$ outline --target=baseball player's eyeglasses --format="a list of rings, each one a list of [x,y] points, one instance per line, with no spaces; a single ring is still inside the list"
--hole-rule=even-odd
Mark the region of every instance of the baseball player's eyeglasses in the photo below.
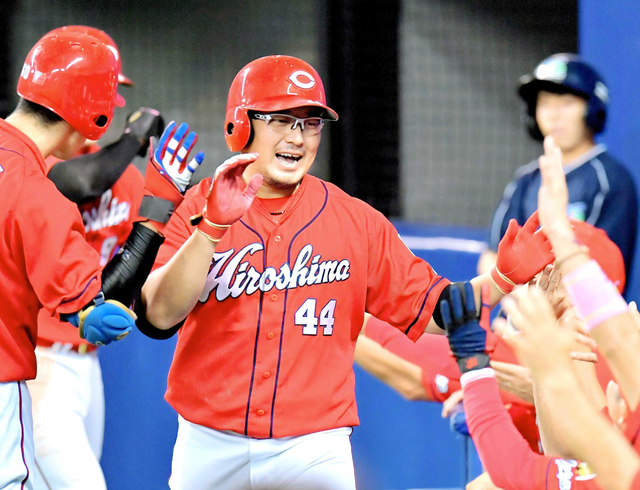
[[[324,124],[324,120],[319,117],[297,118],[287,114],[266,114],[254,113],[252,117],[266,122],[267,126],[277,132],[284,134],[289,134],[299,126],[304,136],[313,136],[320,133]]]

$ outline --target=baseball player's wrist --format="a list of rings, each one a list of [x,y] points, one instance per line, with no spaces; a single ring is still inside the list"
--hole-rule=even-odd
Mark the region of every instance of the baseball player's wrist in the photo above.
[[[461,374],[490,367],[490,356],[486,353],[476,353],[464,357],[456,358],[457,363]]]
[[[506,295],[512,292],[515,288],[518,285],[501,272],[496,265],[491,271],[490,274],[491,279],[500,292]]]

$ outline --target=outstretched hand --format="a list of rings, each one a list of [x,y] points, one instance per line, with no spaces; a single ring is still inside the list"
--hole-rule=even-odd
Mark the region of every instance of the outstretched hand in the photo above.
[[[540,222],[543,231],[548,235],[554,232],[564,232],[568,231],[573,232],[566,213],[568,202],[568,190],[562,164],[562,152],[551,136],[547,136],[544,141],[544,154],[539,157],[539,164],[542,180],[538,195],[538,210]]]
[[[174,184],[181,194],[185,192],[195,171],[203,161],[205,156],[203,152],[199,152],[191,161],[187,163],[189,155],[196,143],[198,139],[197,133],[193,131],[189,133],[189,125],[183,122],[176,130],[176,123],[172,120],[164,131],[156,147],[152,144],[150,154],[150,161],[162,175]]]
[[[491,273],[491,278],[502,293],[508,294],[518,285],[526,284],[547,265],[555,259],[551,249],[551,245],[546,236],[538,229],[539,223],[539,215],[536,210],[529,218],[521,228],[515,220],[511,220],[504,236],[499,243],[496,264]]]
[[[245,214],[253,202],[262,183],[263,177],[259,174],[253,175],[246,185],[242,178],[245,168],[258,158],[258,153],[247,153],[234,156],[223,163],[216,171],[206,198],[206,204],[201,215],[194,216],[191,220],[192,225],[197,225],[199,230],[214,242],[218,243],[228,228]]]
[[[182,123],[176,130],[176,125],[173,120],[165,129],[157,145],[152,139],[149,148],[149,156],[145,176],[144,190],[145,194],[138,214],[142,217],[151,220],[156,230],[161,231],[169,220],[174,211],[181,203],[194,172],[200,165],[204,159],[204,153],[200,152],[187,164],[187,159],[197,140],[197,135],[194,131],[187,135],[189,127],[186,123]]]
[[[496,341],[494,334],[489,330],[490,298],[490,289],[488,284],[482,285],[480,316],[478,316],[473,290],[470,282],[452,283],[448,289],[448,298],[439,300],[442,319],[451,350],[458,363],[461,373],[489,366],[489,355],[494,350]]]
[[[513,347],[520,361],[531,369],[533,373],[544,371],[551,372],[571,362],[570,357],[574,340],[574,332],[561,323],[558,323],[552,307],[542,291],[529,287],[515,292],[502,300],[502,306],[514,328],[510,327],[505,319],[499,318],[494,321],[494,327],[497,333],[508,343]]]

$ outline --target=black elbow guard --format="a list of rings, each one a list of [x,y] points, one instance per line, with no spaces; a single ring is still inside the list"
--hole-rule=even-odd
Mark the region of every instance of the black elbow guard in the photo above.
[[[131,305],[141,289],[151,270],[160,246],[165,238],[140,223],[136,222],[125,244],[115,257],[107,263],[102,273],[102,288],[105,298],[116,300],[127,306]]]
[[[185,320],[182,321],[168,329],[164,330],[158,328],[148,321],[144,305],[142,301],[140,293],[138,293],[135,299],[133,307],[134,312],[137,316],[136,325],[141,333],[148,337],[158,340],[165,340],[171,337],[181,328],[185,321]]]

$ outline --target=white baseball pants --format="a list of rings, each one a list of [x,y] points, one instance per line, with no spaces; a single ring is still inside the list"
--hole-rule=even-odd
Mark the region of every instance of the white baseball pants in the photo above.
[[[32,479],[32,474],[34,463],[33,435],[31,405],[31,399],[25,381],[0,383],[0,490],[33,490]]]
[[[169,483],[171,490],[273,490],[277,489],[314,490],[355,490],[355,476],[350,441],[351,427],[329,430],[301,436],[272,439],[255,439],[227,431],[218,431],[191,423],[179,416],[179,428],[173,454],[172,473]]]
[[[106,485],[99,461],[101,455],[104,430],[104,392],[101,372],[97,352],[81,354],[70,349],[69,345],[55,344],[51,347],[37,347],[38,373],[36,380],[27,382],[33,398],[33,412],[35,453],[34,490],[106,490]]]

